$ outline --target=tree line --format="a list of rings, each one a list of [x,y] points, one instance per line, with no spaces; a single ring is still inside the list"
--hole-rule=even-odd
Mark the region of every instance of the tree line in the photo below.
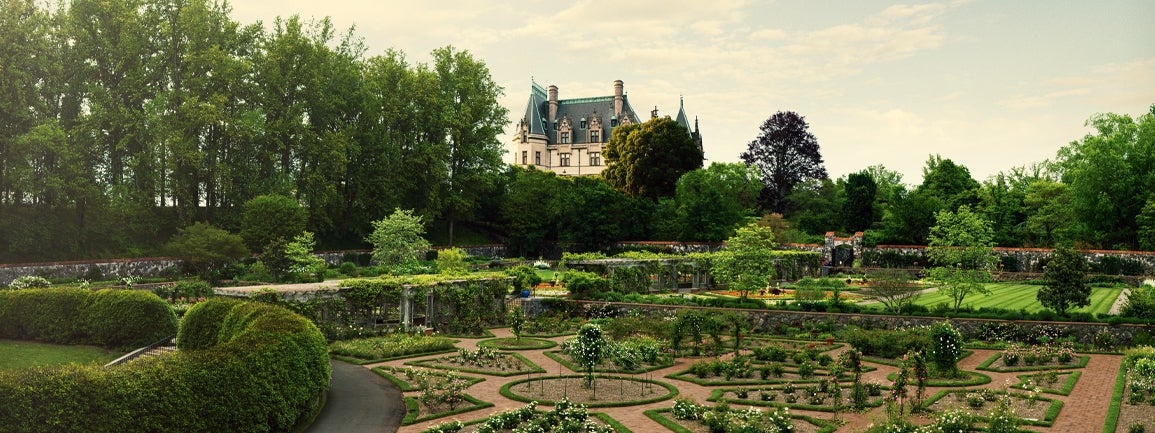
[[[496,99],[502,94],[483,62],[451,46],[432,51],[432,63],[411,63],[400,50],[366,58],[364,45],[353,29],[339,33],[327,18],[310,22],[295,16],[277,19],[270,25],[240,23],[231,18],[228,3],[205,0],[76,0],[48,5],[31,0],[0,1],[0,37],[4,67],[0,69],[0,237],[0,262],[151,254],[179,228],[201,221],[237,232],[244,202],[263,194],[292,197],[307,209],[307,227],[329,246],[358,245],[371,230],[370,223],[401,207],[449,223],[474,219],[484,197],[491,196],[502,171],[500,133],[508,118]]]
[[[620,240],[724,241],[752,218],[775,228],[776,242],[816,242],[825,231],[865,231],[867,244],[927,244],[937,213],[966,207],[990,224],[996,246],[1047,247],[1067,243],[1086,248],[1155,249],[1155,108],[1138,118],[1108,113],[1090,118],[1091,133],[1060,148],[1053,159],[1007,170],[980,182],[965,167],[937,154],[929,156],[920,185],[906,185],[900,174],[877,164],[832,180],[824,168],[819,146],[803,116],[787,111],[770,115],[737,163],[702,164],[702,152],[678,124],[664,117],[615,131],[607,144],[605,177],[566,178],[504,164],[499,139],[509,113],[496,102],[503,93],[483,61],[450,46],[433,51],[431,63],[412,63],[397,49],[370,57],[355,30],[337,31],[328,19],[279,18],[268,24],[235,22],[227,3],[198,0],[74,1],[45,5],[29,0],[0,0],[0,44],[4,66],[0,71],[0,226],[0,262],[162,255],[161,245],[197,222],[236,233],[244,231],[245,204],[258,197],[287,197],[304,208],[303,230],[313,233],[319,248],[364,248],[374,222],[403,208],[440,227],[438,241],[452,244],[462,224],[487,239],[507,243],[512,254],[530,257],[552,250],[601,250]],[[253,241],[252,252],[267,245]]]

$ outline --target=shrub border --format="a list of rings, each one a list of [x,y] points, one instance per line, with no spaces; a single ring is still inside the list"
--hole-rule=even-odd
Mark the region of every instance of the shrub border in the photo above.
[[[638,374],[650,372],[674,366],[677,360],[671,359],[665,362],[641,369],[635,370],[625,370],[621,371],[602,368],[595,368],[593,372],[598,373],[621,374]],[[576,373],[586,373],[583,369],[561,356],[562,352],[559,350],[543,351],[545,356],[555,361]]]
[[[981,370],[1002,373],[1029,372],[1038,371],[1085,368],[1090,360],[1090,355],[1079,355],[1079,360],[1073,364],[1057,365],[1029,366],[1005,368],[992,368],[990,367],[996,360],[1002,356],[1002,353],[996,353],[975,368]]]
[[[532,341],[544,343],[533,347],[510,347],[500,346],[496,344],[497,341],[517,338],[515,337],[502,337],[483,340],[477,342],[477,346],[499,350],[513,350],[517,351],[532,350],[543,350],[552,348],[558,345],[554,341],[538,338],[523,336],[521,340],[524,341]]]
[[[666,395],[644,399],[619,402],[589,403],[578,403],[590,408],[623,407],[642,405],[667,400],[676,397],[680,392],[677,387],[661,381],[625,376],[596,375],[600,378],[615,379],[623,379],[638,382],[649,383],[659,385],[670,391]],[[509,382],[502,386],[499,391],[502,396],[517,401],[526,403],[533,402],[543,406],[554,406],[556,401],[526,398],[511,391],[512,387],[529,381],[545,379],[578,378],[584,378],[584,375],[559,375],[534,378],[527,378]]]
[[[379,366],[370,370],[400,387],[402,392],[421,391],[422,388],[410,385],[409,381],[402,379],[384,369],[389,368],[397,368],[388,366]],[[486,380],[485,378],[472,377],[468,376],[460,376],[467,381],[466,388]],[[431,374],[444,377],[448,374],[440,371],[432,371]]]
[[[498,352],[515,357],[532,369],[529,371],[503,372],[494,372],[464,367],[424,365],[426,363],[439,360],[439,358],[411,361],[405,363],[404,365],[443,370],[448,370],[467,373],[501,377],[508,377],[533,373],[545,373],[546,371],[535,363],[516,352]],[[453,352],[457,352],[456,348]]]
[[[1102,433],[1115,433],[1120,415],[1124,391],[1126,384],[1127,366],[1121,362],[1117,375],[1108,410],[1106,416],[1104,427]]]
[[[436,413],[420,417],[416,416],[419,406],[417,397],[405,397],[406,413],[405,417],[401,420],[401,425],[408,425],[460,414],[494,406],[493,403],[488,402],[477,399],[468,394],[463,394],[463,399],[473,404],[472,405],[449,411]]]

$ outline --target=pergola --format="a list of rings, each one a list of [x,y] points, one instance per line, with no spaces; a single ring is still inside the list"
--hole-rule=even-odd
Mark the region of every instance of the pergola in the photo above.
[[[626,269],[636,276],[640,270],[649,283],[644,289],[648,292],[655,292],[702,289],[710,286],[712,282],[706,265],[693,258],[660,258],[646,259],[624,258],[604,258],[567,263],[568,267],[601,274],[612,280]],[[627,278],[617,278],[618,282]],[[640,286],[631,288],[641,290]]]

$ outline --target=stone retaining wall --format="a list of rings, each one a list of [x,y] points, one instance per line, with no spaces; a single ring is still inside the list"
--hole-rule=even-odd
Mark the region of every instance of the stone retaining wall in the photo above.
[[[6,286],[18,277],[34,275],[57,280],[101,279],[112,279],[129,276],[140,277],[152,277],[170,274],[179,269],[180,261],[175,259],[167,258],[137,258],[133,259],[119,259],[88,261],[37,263],[0,265],[0,286]]]

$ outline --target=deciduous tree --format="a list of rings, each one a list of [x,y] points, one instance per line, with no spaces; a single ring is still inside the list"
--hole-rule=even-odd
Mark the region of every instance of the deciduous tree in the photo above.
[[[990,294],[984,283],[991,281],[990,271],[997,259],[993,254],[993,233],[989,222],[970,210],[969,206],[963,205],[955,212],[944,210],[936,213],[936,224],[930,231],[927,253],[935,267],[931,269],[931,277],[940,284],[940,290],[947,294],[953,300],[953,310],[957,312],[967,296],[974,294]]]
[[[602,176],[614,189],[635,197],[644,197],[655,201],[662,197],[671,197],[676,193],[676,181],[685,173],[702,167],[704,155],[701,148],[695,143],[687,129],[668,117],[659,117],[640,124],[620,126],[614,129],[604,152],[608,167],[602,171]]]
[[[736,227],[747,216],[754,212],[757,207],[758,196],[763,186],[755,169],[741,164],[715,162],[705,169],[696,169],[685,174],[677,181],[675,198],[678,232],[677,238],[681,241],[693,241],[720,242],[732,235]]]
[[[904,270],[885,268],[869,272],[870,281],[869,286],[860,290],[859,294],[865,298],[881,303],[893,314],[899,314],[917,298],[922,288],[918,283],[912,279],[910,274]]]
[[[750,291],[759,290],[768,286],[770,279],[774,277],[775,269],[772,254],[775,236],[771,228],[752,223],[738,229],[735,235],[727,239],[725,248],[714,254],[710,271],[712,276],[719,281],[726,283],[730,289],[740,292],[744,299]]]
[[[198,271],[201,276],[208,279],[212,271],[221,265],[248,256],[249,252],[240,236],[236,235],[203,222],[199,222],[181,229],[165,246],[165,250],[174,257],[179,258]]]
[[[764,208],[772,212],[784,213],[788,196],[796,185],[806,180],[820,180],[828,177],[824,166],[817,139],[809,130],[809,126],[802,115],[790,111],[779,111],[770,117],[761,125],[759,136],[748,144],[748,149],[739,156],[744,163],[759,168],[765,187],[762,194]]]

